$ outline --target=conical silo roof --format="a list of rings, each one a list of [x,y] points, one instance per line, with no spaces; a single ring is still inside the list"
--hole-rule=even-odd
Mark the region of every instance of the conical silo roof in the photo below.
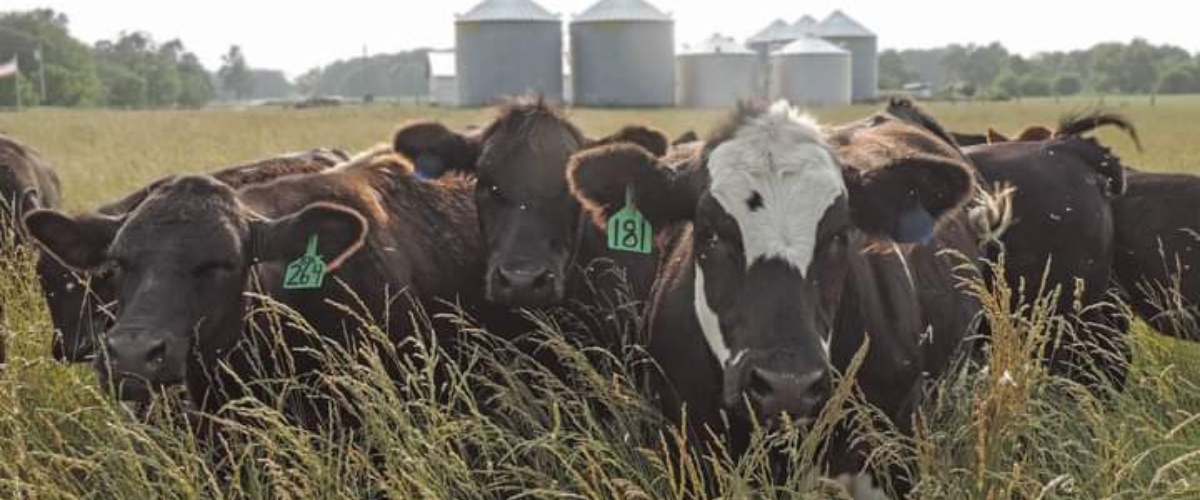
[[[466,13],[457,17],[457,22],[521,21],[547,21],[558,22],[559,18],[531,0],[485,0]]]
[[[731,37],[726,37],[719,34],[715,34],[692,46],[685,47],[683,54],[688,55],[713,54],[754,54],[754,52],[746,48]]]
[[[644,0],[601,0],[590,7],[580,14],[574,17],[573,22],[577,23],[615,21],[637,21],[670,22],[672,18]]]
[[[827,41],[814,37],[806,36],[798,39],[773,53],[775,55],[810,54],[843,54],[850,55],[849,51]]]
[[[771,43],[787,39],[788,35],[788,31],[790,27],[787,22],[781,19],[777,19],[770,24],[748,39],[746,44],[762,44]]]
[[[788,31],[793,37],[798,38],[804,36],[814,36],[818,30],[820,23],[813,17],[809,15],[805,15],[793,23],[788,27]]]
[[[825,37],[846,38],[874,38],[876,35],[852,18],[840,10],[836,10],[819,24],[819,36]]]

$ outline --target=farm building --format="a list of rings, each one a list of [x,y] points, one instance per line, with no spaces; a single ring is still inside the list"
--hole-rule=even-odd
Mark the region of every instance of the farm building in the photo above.
[[[674,23],[669,16],[643,0],[601,0],[573,19],[570,25],[573,95],[575,104],[585,106],[670,106],[675,104],[674,38]]]
[[[875,34],[841,11],[837,10],[820,23],[818,30],[819,36],[850,51],[852,59],[852,99],[856,101],[875,99],[878,89],[878,59],[877,38]]]
[[[686,47],[684,53],[679,55],[676,61],[679,105],[690,107],[727,107],[733,105],[740,99],[748,99],[758,96],[756,84],[760,66],[758,55],[731,38],[716,34],[693,47]]]
[[[432,104],[444,106],[458,106],[458,92],[455,62],[455,53],[452,49],[445,51],[431,51],[427,53],[429,70],[429,78],[428,85],[430,100]]]
[[[749,38],[746,43],[747,47],[756,52],[765,56],[765,55],[782,47],[795,38],[789,39],[790,33],[790,27],[788,23],[782,19],[777,19]]]
[[[851,103],[851,52],[816,37],[803,37],[771,54],[771,99],[786,99],[797,105],[812,106],[843,105]]]
[[[456,61],[459,104],[465,106],[489,105],[502,97],[527,93],[540,93],[555,101],[562,101],[562,28],[560,19],[531,0],[486,0],[466,13],[457,17],[455,25],[456,37]]]

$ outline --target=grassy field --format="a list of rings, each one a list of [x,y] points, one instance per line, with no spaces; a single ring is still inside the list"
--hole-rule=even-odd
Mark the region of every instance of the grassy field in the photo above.
[[[771,482],[764,452],[783,443],[796,451],[796,463],[809,462],[817,435],[795,431],[757,436],[755,449],[739,462],[725,457],[676,457],[663,451],[679,441],[640,395],[631,364],[637,350],[612,354],[624,362],[602,370],[577,362],[570,385],[546,381],[541,369],[484,332],[469,332],[484,348],[462,359],[446,360],[433,344],[426,353],[450,374],[435,381],[431,372],[416,366],[400,391],[384,380],[378,366],[334,359],[329,375],[357,405],[365,427],[354,436],[300,430],[284,423],[272,407],[245,401],[240,410],[253,425],[238,428],[233,442],[209,459],[167,404],[153,408],[147,425],[101,395],[88,368],[63,366],[49,359],[49,323],[25,252],[5,248],[0,255],[0,308],[8,312],[1,327],[10,338],[10,364],[0,376],[0,499],[150,498],[608,498],[619,499],[706,498],[713,490],[725,498],[838,498],[839,490],[829,483],[805,481],[799,472],[776,488],[753,488]],[[987,314],[999,336],[989,374],[965,373],[944,381],[940,397],[926,404],[916,438],[904,438],[874,427],[863,435],[883,445],[875,463],[885,466],[905,454],[918,457],[904,464],[920,473],[914,498],[981,499],[1200,499],[1200,346],[1164,338],[1139,323],[1134,334],[1136,362],[1127,390],[1098,400],[1070,383],[1049,377],[1026,359],[1038,340],[1054,333],[1051,318],[1017,319],[996,306]],[[0,116],[0,130],[38,148],[59,170],[69,210],[87,210],[169,172],[198,172],[282,152],[328,145],[356,151],[389,139],[395,127],[408,119],[437,118],[456,126],[485,122],[492,111],[379,106],[312,110],[110,111],[41,110]],[[1110,131],[1100,135],[1131,166],[1160,171],[1200,171],[1200,98],[1109,97],[1105,105],[1130,117],[1139,126],[1145,150],[1138,153],[1129,140]],[[953,130],[1014,132],[1029,123],[1053,124],[1065,112],[1088,109],[1096,102],[1080,99],[977,104],[930,104],[928,109]],[[652,124],[673,135],[691,129],[703,134],[722,114],[711,110],[580,110],[568,114],[590,134],[601,135],[631,121]],[[873,105],[816,110],[823,122],[836,123],[867,116]],[[582,359],[580,350],[560,344],[549,321],[542,334],[566,360]],[[831,418],[864,411],[844,389],[848,401],[825,416]],[[492,386],[493,396],[482,402],[466,387]],[[979,292],[985,298],[1002,298],[1005,290]]]

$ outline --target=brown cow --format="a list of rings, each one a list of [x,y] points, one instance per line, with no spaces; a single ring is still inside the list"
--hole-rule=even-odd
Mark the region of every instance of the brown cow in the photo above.
[[[319,385],[321,345],[331,341],[353,352],[375,340],[337,304],[362,305],[394,345],[411,333],[413,308],[443,298],[469,305],[481,301],[482,249],[472,198],[473,182],[456,176],[432,182],[416,177],[408,163],[390,151],[380,149],[321,173],[289,177],[237,190],[206,176],[181,176],[156,187],[138,206],[119,219],[99,214],[72,217],[53,211],[36,211],[25,219],[32,235],[64,262],[81,269],[115,266],[114,288],[121,305],[115,324],[106,337],[105,354],[97,364],[125,398],[145,398],[147,388],[185,382],[192,405],[208,414],[218,411],[226,401],[244,395],[239,379],[259,380],[255,392],[271,380],[286,379]],[[289,356],[272,356],[279,351],[274,339],[246,334],[245,313],[252,269],[265,294],[303,314],[321,338],[284,326],[282,342]],[[333,409],[327,397],[289,401],[285,412],[309,426]],[[326,277],[313,262],[312,254],[323,258]],[[254,329],[271,330],[257,315]]]
[[[25,213],[41,208],[58,208],[61,203],[61,187],[55,172],[36,150],[20,143],[13,138],[0,134],[0,251],[9,244],[22,245],[25,239],[23,228],[19,222]],[[0,300],[0,365],[4,365],[6,358],[7,334],[5,330],[5,304]]]
[[[38,277],[50,312],[54,331],[52,354],[55,359],[68,362],[84,362],[93,358],[96,337],[111,325],[111,311],[104,310],[114,299],[107,272],[91,273],[78,273],[64,266],[57,259],[41,253],[37,262]],[[236,189],[242,187],[266,182],[283,176],[316,172],[333,166],[349,159],[345,153],[336,149],[324,148],[275,156],[219,170],[211,173],[215,179]],[[110,216],[119,216],[129,212],[157,187],[169,181],[175,177],[166,177],[155,181],[117,201],[102,206],[97,212]]]

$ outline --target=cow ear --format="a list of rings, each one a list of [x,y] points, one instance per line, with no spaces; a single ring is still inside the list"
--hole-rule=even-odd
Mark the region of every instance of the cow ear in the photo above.
[[[1051,139],[1055,133],[1046,127],[1038,125],[1027,127],[1017,138],[1018,141],[1043,141]]]
[[[962,204],[973,194],[974,180],[969,167],[959,160],[925,154],[918,154],[904,158],[880,168],[863,171],[851,169],[845,171],[852,220],[857,227],[874,236],[888,238],[899,243],[927,243],[934,237],[937,222]]]
[[[393,141],[393,150],[413,163],[415,174],[421,177],[431,179],[440,177],[449,172],[473,173],[480,149],[480,140],[477,134],[465,135],[452,131],[440,122],[418,121],[403,126],[396,131]]]
[[[35,188],[30,188],[25,190],[19,203],[20,213],[22,214],[29,213],[43,207],[40,191]]]
[[[63,264],[73,269],[85,271],[95,269],[103,265],[107,258],[107,250],[123,222],[123,218],[112,217],[96,214],[83,215],[74,217],[52,210],[38,209],[30,212],[23,218],[27,234],[51,255]]]
[[[668,139],[664,133],[651,127],[639,125],[627,125],[612,134],[598,140],[592,141],[589,147],[596,147],[623,143],[636,145],[644,149],[656,158],[664,156],[667,152],[669,147]]]
[[[333,272],[365,244],[368,228],[367,220],[359,212],[346,206],[323,202],[317,202],[306,206],[297,212],[275,220],[255,220],[250,223],[254,243],[250,249],[253,259],[260,262],[275,262],[295,260],[305,255],[310,240],[316,238],[316,250],[326,265],[326,272]]]
[[[677,169],[666,165],[642,148],[631,144],[615,144],[581,152],[573,156],[568,167],[568,179],[572,193],[592,215],[597,226],[604,227],[608,218],[625,206],[627,187],[632,187],[637,208],[646,216],[654,227],[663,227],[673,222],[692,219],[699,197],[707,182],[701,170],[688,163]]]
[[[1009,138],[1003,134],[990,127],[989,127],[986,134],[988,144],[993,144],[1000,143],[1009,142]]]
[[[671,143],[672,146],[676,146],[694,142],[699,141],[699,136],[692,130],[688,130],[674,139]]]

